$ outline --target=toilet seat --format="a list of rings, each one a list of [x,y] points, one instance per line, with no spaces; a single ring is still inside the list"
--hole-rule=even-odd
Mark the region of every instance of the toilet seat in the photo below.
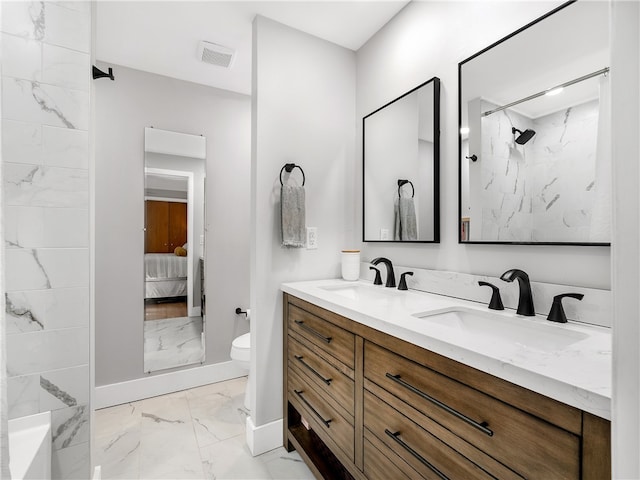
[[[247,333],[234,339],[232,343],[231,353],[230,355],[232,359],[237,360],[243,362],[250,362],[250,333]]]

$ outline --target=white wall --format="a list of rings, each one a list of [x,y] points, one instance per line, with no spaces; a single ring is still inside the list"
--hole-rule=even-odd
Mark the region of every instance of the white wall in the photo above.
[[[255,17],[253,33],[253,49],[252,160],[251,304],[252,312],[251,341],[254,346],[251,368],[252,395],[251,406],[253,424],[261,426],[282,417],[282,293],[279,288],[282,282],[339,276],[340,250],[351,247],[347,240],[355,235],[354,195],[355,93],[355,53],[262,17]],[[280,185],[278,174],[286,162],[294,162],[303,168],[306,176],[306,225],[318,227],[318,250],[281,248],[279,197]],[[301,178],[297,169],[291,174],[291,182]]]
[[[143,306],[144,128],[148,126],[185,133],[202,134],[207,138],[206,225],[206,265],[207,291],[206,364],[229,361],[230,344],[234,337],[248,330],[248,323],[234,314],[236,306],[247,307],[249,300],[249,265],[247,255],[249,245],[250,97],[114,65],[98,64],[101,68],[114,67],[115,81],[103,80],[95,82],[96,116],[96,385],[101,386],[143,377]]]
[[[640,5],[636,2],[614,1],[612,5],[611,114],[612,120],[613,170],[613,197],[614,207],[613,230],[613,295],[614,313],[613,336],[613,394],[612,403],[613,479],[636,479],[640,478],[640,368],[640,330],[639,319],[640,303],[638,293],[640,289],[640,245],[639,214],[640,198],[638,187],[640,172],[638,160],[640,156],[640,97],[638,87],[640,83]]]
[[[395,264],[427,268],[498,276],[507,269],[515,267],[525,269],[535,281],[603,288],[610,288],[610,249],[606,247],[501,246],[495,245],[461,245],[457,244],[458,218],[458,63],[480,50],[563,3],[559,1],[519,2],[412,2],[357,52],[357,115],[358,119],[433,76],[441,77],[441,155],[440,159],[441,223],[441,243],[437,245],[362,244],[364,261],[381,255],[391,258]],[[353,241],[360,238],[361,220],[361,186],[356,183],[356,190],[350,197],[358,202],[358,226],[353,233]],[[357,179],[360,175],[361,167],[356,159]],[[360,143],[356,142],[358,151],[355,157],[359,159]],[[362,130],[358,127],[358,139]]]

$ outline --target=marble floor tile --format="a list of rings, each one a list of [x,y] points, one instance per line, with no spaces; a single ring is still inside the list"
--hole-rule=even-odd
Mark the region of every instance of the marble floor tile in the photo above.
[[[315,478],[296,452],[287,453],[282,447],[256,457],[252,456],[246,444],[244,426],[247,413],[242,405],[247,378],[240,378],[95,411],[94,463],[101,466],[103,480],[189,479],[304,480]]]
[[[128,478],[135,479],[139,478],[139,451],[142,413],[139,402],[134,402],[96,411],[94,418],[95,435],[94,442],[94,463],[101,466],[103,479],[123,479]]]
[[[148,372],[201,362],[204,355],[204,349],[202,343],[202,317],[183,317],[144,321],[144,370]]]
[[[253,479],[270,479],[272,478],[266,465],[260,457],[253,457],[250,452],[246,444],[244,435],[238,435],[238,436],[204,447],[200,451],[202,458],[203,467],[206,479],[210,480]]]
[[[173,394],[151,398],[141,401],[142,417],[140,439],[140,478],[150,479],[173,478],[187,479],[192,478],[202,478],[203,474],[195,434],[185,392],[178,392]]]
[[[265,464],[273,480],[313,480],[315,478],[300,456],[296,451],[288,452],[282,447],[281,447],[264,454],[259,457]]]
[[[140,430],[141,422],[141,415],[142,411],[140,407],[141,402],[133,402],[95,411],[94,420],[94,428],[96,438],[103,437],[114,438],[124,432],[134,429]]]
[[[244,393],[246,386],[246,376],[238,379],[197,388],[186,392],[188,402],[199,447],[203,447],[244,433],[247,413],[244,408]]]
[[[123,429],[113,435],[96,435],[94,443],[94,463],[101,466],[102,475],[104,479],[127,478],[139,479],[139,464],[140,430],[139,426],[131,426],[127,429]]]

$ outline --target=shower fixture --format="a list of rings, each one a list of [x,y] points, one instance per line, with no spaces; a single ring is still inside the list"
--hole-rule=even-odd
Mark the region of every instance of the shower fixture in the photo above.
[[[536,133],[534,130],[530,129],[526,129],[524,132],[514,127],[512,127],[512,133],[515,135],[517,131],[520,134],[515,138],[515,142],[521,145],[523,145],[527,143]]]

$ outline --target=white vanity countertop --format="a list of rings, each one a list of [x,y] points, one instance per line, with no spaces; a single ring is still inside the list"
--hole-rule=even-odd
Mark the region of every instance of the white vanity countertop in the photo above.
[[[611,329],[573,322],[562,324],[547,321],[544,316],[526,317],[518,315],[513,310],[493,311],[480,303],[412,290],[400,291],[362,281],[350,282],[338,279],[285,283],[281,290],[301,299],[375,329],[531,390],[606,419],[611,419]],[[461,309],[472,314],[490,315],[509,326],[519,325],[512,338],[499,340],[486,333],[476,333],[417,316],[434,315],[452,310]]]

